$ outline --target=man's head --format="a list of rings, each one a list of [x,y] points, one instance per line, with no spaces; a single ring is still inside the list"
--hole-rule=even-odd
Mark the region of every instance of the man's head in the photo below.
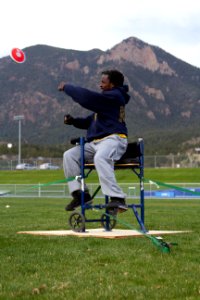
[[[124,77],[122,73],[117,70],[106,70],[108,71],[103,71],[102,74],[100,86],[100,88],[104,91],[112,89],[114,87],[118,87],[123,86],[124,81]]]

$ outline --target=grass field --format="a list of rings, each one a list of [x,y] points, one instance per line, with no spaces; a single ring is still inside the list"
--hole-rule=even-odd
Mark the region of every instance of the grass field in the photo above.
[[[145,208],[146,226],[149,230],[155,229],[160,230],[189,230],[193,232],[168,236],[164,236],[166,241],[176,242],[179,244],[172,248],[170,254],[161,253],[148,238],[129,238],[112,240],[93,238],[61,237],[46,237],[17,234],[18,231],[31,230],[48,230],[69,229],[68,220],[70,213],[66,213],[63,209],[68,200],[61,199],[31,198],[7,198],[0,197],[0,204],[0,293],[0,299],[84,299],[135,299],[170,300],[175,299],[186,300],[200,299],[200,260],[199,256],[200,234],[200,200],[147,200]],[[0,173],[0,183],[44,183],[58,180],[63,178],[62,171],[5,171]],[[159,180],[165,182],[200,182],[200,169],[165,169],[163,170],[145,170],[145,177],[154,180]],[[119,215],[120,220],[130,223],[134,227],[138,228],[132,211]],[[123,181],[131,181],[130,174],[117,174],[118,178]],[[99,212],[88,211],[89,217],[95,216]],[[86,226],[92,228],[101,226],[95,223]],[[118,223],[116,228],[128,229],[123,225]],[[95,173],[91,181],[97,180]]]
[[[23,184],[21,183],[27,184],[31,183],[32,184],[52,182],[58,180],[64,179],[63,170],[33,170],[29,171],[19,170],[14,170],[12,171],[0,171],[0,184],[10,183],[13,184]],[[200,169],[196,168],[192,169],[193,168],[175,169],[168,168],[164,169],[145,169],[145,175],[144,173],[145,178],[167,182],[175,183],[180,182],[200,182]],[[119,181],[122,182],[138,181],[136,176],[132,176],[133,172],[130,170],[122,171],[116,170],[116,176]],[[96,172],[92,172],[88,178],[88,181],[96,183],[98,180]]]

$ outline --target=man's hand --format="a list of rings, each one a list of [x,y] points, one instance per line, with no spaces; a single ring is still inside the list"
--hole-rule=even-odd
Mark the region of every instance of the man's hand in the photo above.
[[[73,124],[74,118],[69,114],[68,114],[64,116],[64,124],[71,125]]]
[[[59,92],[60,91],[63,91],[64,89],[64,87],[66,83],[65,82],[61,82],[58,87]]]

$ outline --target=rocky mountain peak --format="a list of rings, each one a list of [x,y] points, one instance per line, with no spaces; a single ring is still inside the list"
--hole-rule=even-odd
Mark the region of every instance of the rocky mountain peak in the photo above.
[[[98,64],[102,64],[109,61],[115,61],[124,60],[132,63],[137,66],[140,66],[154,72],[156,71],[161,73],[162,74],[172,75],[176,75],[176,72],[170,67],[166,61],[159,62],[155,53],[153,47],[148,44],[143,42],[136,38],[132,37],[129,38],[124,40],[120,43],[114,46],[111,50],[107,51],[107,53],[101,55],[98,61]]]

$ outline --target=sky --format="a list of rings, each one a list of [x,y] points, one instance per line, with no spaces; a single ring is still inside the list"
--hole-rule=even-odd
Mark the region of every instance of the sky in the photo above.
[[[12,48],[18,48],[23,49],[30,46],[41,44],[62,48],[87,51],[96,48],[106,51],[129,37],[135,37],[149,44],[159,47],[178,58],[195,66],[200,68],[200,0],[194,0],[105,0],[1,0],[0,7],[0,59],[5,56],[9,55]]]

